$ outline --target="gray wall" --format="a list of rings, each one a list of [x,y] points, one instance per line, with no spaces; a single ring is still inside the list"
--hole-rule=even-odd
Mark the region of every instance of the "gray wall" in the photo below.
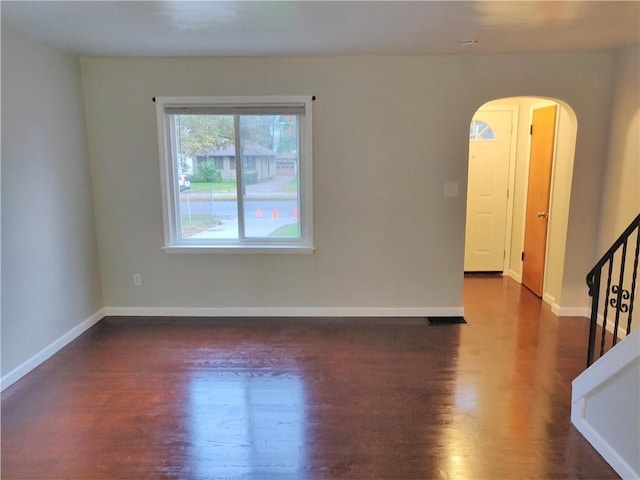
[[[100,291],[97,249],[92,204],[79,65],[76,58],[46,47],[30,43],[2,27],[2,183],[1,188],[2,274],[1,343],[2,377],[7,374],[98,311],[103,305]]]
[[[614,89],[610,127],[610,137],[608,157],[603,170],[603,187],[600,214],[597,256],[602,256],[640,211],[640,49],[636,47],[618,51],[616,57],[614,75]],[[626,269],[627,288],[631,287],[631,273],[633,269],[633,248],[630,244]],[[634,315],[632,329],[640,327],[639,315]],[[640,298],[640,283],[636,283],[636,299]],[[619,272],[616,268],[613,273],[613,278],[618,278]]]
[[[640,211],[640,49],[636,47],[617,52],[614,68],[614,92],[612,104],[608,158],[604,166],[598,249],[598,255],[603,254]]]
[[[461,307],[469,121],[478,107],[491,99],[523,95],[557,98],[568,103],[577,114],[578,130],[567,239],[561,306],[587,306],[584,277],[595,257],[601,175],[607,147],[607,130],[614,55],[610,53],[574,53],[470,56],[412,56],[233,58],[117,58],[87,57],[81,59],[105,303],[106,307],[144,308],[181,307],[368,307],[405,308]],[[318,95],[314,107],[314,209],[316,254],[312,255],[239,255],[167,254],[162,252],[162,219],[158,151],[153,96],[206,95],[267,95],[271,94]],[[460,182],[459,198],[443,198],[443,183]],[[134,272],[143,274],[143,286],[134,289],[131,280]]]

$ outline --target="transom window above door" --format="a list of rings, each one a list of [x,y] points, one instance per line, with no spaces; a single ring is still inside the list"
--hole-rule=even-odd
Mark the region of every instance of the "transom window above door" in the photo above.
[[[470,127],[470,141],[495,140],[495,135],[493,131],[490,126],[486,123],[480,120],[472,120]]]

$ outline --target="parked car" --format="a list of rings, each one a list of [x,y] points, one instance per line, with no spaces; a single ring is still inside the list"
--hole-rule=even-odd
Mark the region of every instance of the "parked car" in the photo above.
[[[179,175],[179,188],[180,192],[182,192],[190,188],[191,183],[190,182],[190,176],[182,174],[183,175]]]

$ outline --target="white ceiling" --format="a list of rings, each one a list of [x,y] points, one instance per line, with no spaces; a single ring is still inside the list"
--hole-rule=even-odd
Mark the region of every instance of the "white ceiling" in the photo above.
[[[537,1],[484,2],[396,1],[335,2],[327,1],[109,1],[36,2],[3,0],[1,4],[2,27],[18,31],[29,37],[77,54],[170,56],[219,55],[332,55],[355,54],[432,54],[594,50],[609,49],[640,42],[640,2],[599,2],[581,1],[559,2]],[[460,42],[466,39],[478,40],[476,45],[463,46]]]

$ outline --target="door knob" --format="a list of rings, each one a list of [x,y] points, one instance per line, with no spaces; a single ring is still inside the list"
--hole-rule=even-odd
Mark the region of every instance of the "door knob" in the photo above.
[[[548,218],[549,216],[548,212],[537,212],[537,217],[542,218]]]

